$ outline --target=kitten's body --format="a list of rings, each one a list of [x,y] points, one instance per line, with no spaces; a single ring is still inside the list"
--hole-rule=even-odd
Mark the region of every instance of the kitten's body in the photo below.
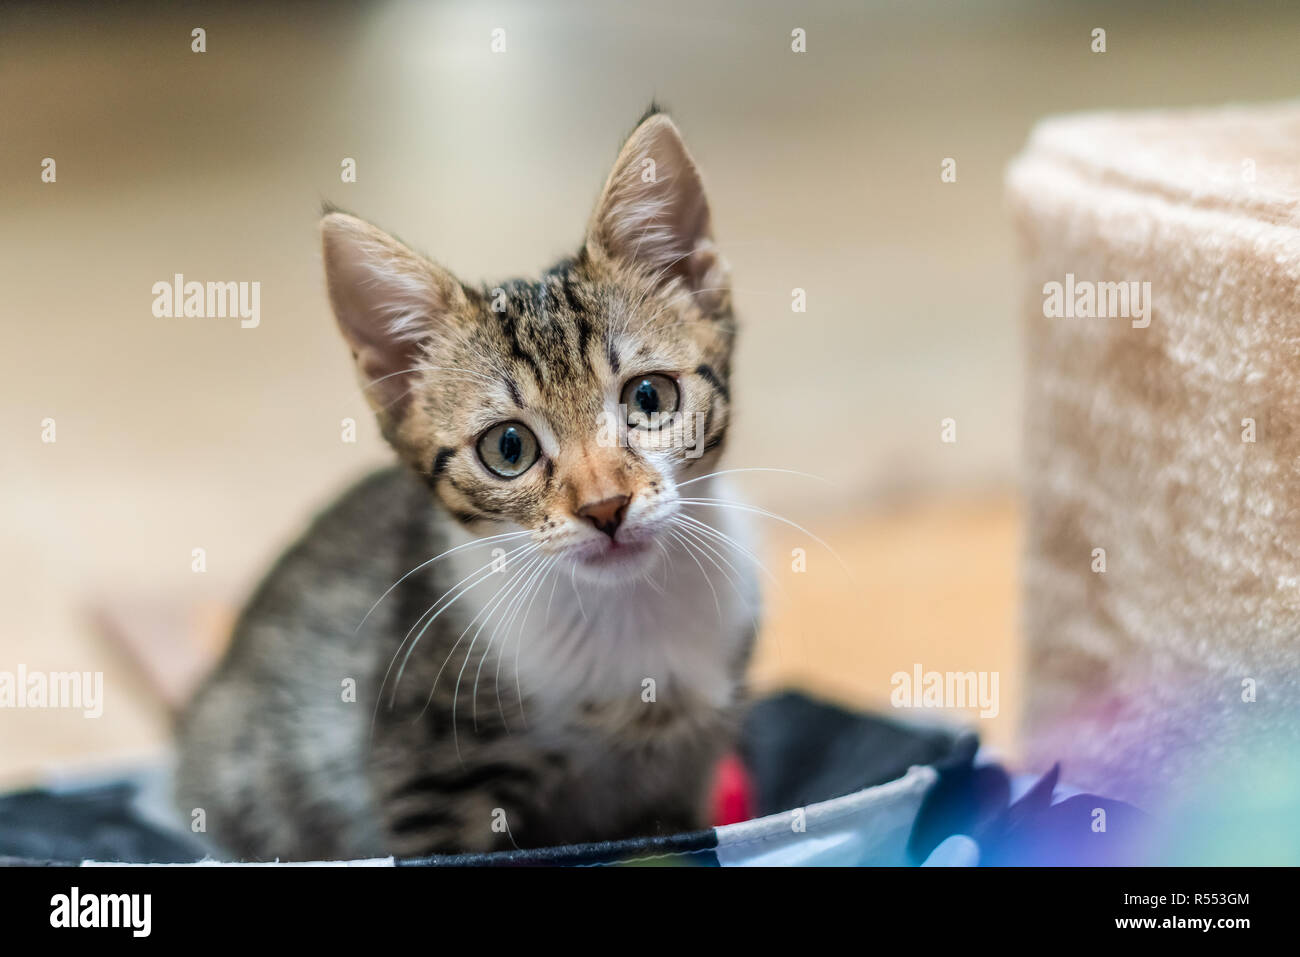
[[[686,830],[702,826],[710,771],[730,739],[756,621],[756,592],[739,511],[682,497],[720,501],[716,464],[729,421],[732,320],[725,270],[713,247],[699,176],[670,121],[652,113],[631,137],[609,178],[581,253],[540,278],[475,291],[359,219],[332,213],[323,223],[331,299],[381,426],[407,467],[368,478],[323,515],[272,571],[242,616],[229,653],[182,720],[179,803],[187,815],[201,807],[215,848],[242,858],[326,859],[528,847]],[[645,424],[671,409],[701,424],[697,444]],[[614,415],[629,434],[611,443],[600,425]]]
[[[461,681],[456,718],[459,760],[451,729],[451,698],[473,629],[453,654],[451,648],[466,626],[510,577],[511,567],[465,595],[424,634],[397,687],[396,707],[387,710],[397,664],[376,713],[377,689],[409,628],[440,594],[491,559],[492,543],[459,551],[457,568],[410,576],[375,609],[359,632],[355,627],[376,599],[406,572],[465,538],[439,513],[422,483],[401,469],[367,478],[321,516],[274,570],[247,608],[223,666],[192,707],[184,734],[181,807],[203,808],[216,849],[242,858],[333,859],[531,846],[689,829],[701,826],[700,786],[730,734],[754,614],[752,590],[742,598],[708,562],[722,611],[692,560],[674,568],[666,581],[632,583],[623,591],[596,588],[555,572],[538,591],[525,623],[522,606],[507,637],[499,631],[480,675],[477,668],[492,624],[483,630]],[[518,637],[525,699],[522,715],[516,698],[513,664]],[[574,642],[603,642],[608,655],[572,658]],[[503,808],[510,833],[492,830],[495,808]],[[356,702],[344,701],[343,682],[351,677],[358,687]],[[643,679],[655,679],[655,702],[642,701]],[[425,711],[429,690],[446,659],[433,704]],[[655,587],[671,589],[674,604],[667,607]],[[499,692],[496,660],[504,646]],[[703,636],[707,648],[682,647]]]

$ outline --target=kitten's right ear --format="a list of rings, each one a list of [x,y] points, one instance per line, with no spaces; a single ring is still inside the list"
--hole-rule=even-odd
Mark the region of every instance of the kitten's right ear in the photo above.
[[[727,301],[727,268],[713,243],[709,209],[701,176],[675,124],[654,106],[624,144],[606,183],[589,224],[586,245],[587,254],[595,260],[607,259],[640,268],[659,285],[680,279],[693,294],[697,304],[707,312],[721,307]]]
[[[381,418],[398,418],[407,402],[413,380],[406,374],[417,367],[429,339],[447,327],[449,319],[468,304],[464,289],[453,276],[405,247],[402,243],[370,224],[347,214],[332,212],[320,221],[329,298],[341,331],[352,352],[366,398]]]

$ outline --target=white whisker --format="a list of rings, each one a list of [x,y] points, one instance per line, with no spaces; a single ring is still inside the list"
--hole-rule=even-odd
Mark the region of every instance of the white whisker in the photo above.
[[[483,567],[488,569],[479,579],[463,589],[434,615],[426,623],[408,649],[400,667],[394,683],[393,700],[396,696],[397,688],[407,663],[415,648],[424,634],[432,624],[435,619],[445,611],[469,590],[486,580],[493,574],[498,574],[497,569],[491,567],[496,561]],[[512,554],[518,553],[518,557],[522,558],[538,547],[535,543],[529,543],[513,551]],[[454,645],[452,651],[456,650]],[[472,624],[474,619],[470,619]],[[392,703],[390,700],[390,708]]]
[[[784,589],[780,582],[760,559],[750,550],[732,537],[721,531],[708,523],[688,515],[683,514],[676,517],[678,520],[686,522],[703,534],[739,552],[744,556],[750,559],[768,578],[778,589]]]
[[[473,546],[529,535],[527,530],[515,532],[506,533],[473,540],[451,548],[438,555],[419,564],[395,581],[368,610],[359,623],[355,631],[359,632],[364,623],[383,600],[396,588],[411,575],[439,560],[459,550]]]
[[[774,472],[795,475],[814,479],[830,485],[836,484],[827,479],[814,474],[796,470],[781,468],[757,467],[731,468],[713,472],[676,483],[679,488],[720,475],[743,472]]]
[[[587,617],[580,593],[577,587],[576,580],[576,574],[577,562],[575,561],[571,567],[571,583],[574,593],[576,599],[584,621],[587,621]]]
[[[853,581],[853,575],[836,550],[822,539],[802,526],[780,515],[758,507],[714,498],[681,498],[680,503],[684,506],[696,506],[726,508],[732,508],[737,510],[761,515],[783,523],[792,527],[807,535],[833,555],[849,579]]]
[[[491,615],[539,558],[531,555],[528,562],[511,576],[508,582],[499,589],[493,597],[491,605],[481,612],[484,616],[466,652],[464,661],[458,673],[452,696],[452,720],[453,740],[458,758],[463,764],[458,736],[457,716],[460,684],[471,657],[474,645]],[[432,702],[437,682],[437,676],[425,706],[425,711]],[[478,617],[477,614],[457,641],[457,645]]]
[[[391,658],[383,679],[376,692],[376,705],[372,720],[372,732],[383,695],[383,691],[398,655],[424,617],[437,609],[439,604],[452,592],[477,575],[483,574],[479,579],[460,591],[430,618],[403,659],[402,666],[398,673],[389,704],[390,710],[395,702],[398,686],[406,663],[420,638],[435,619],[467,592],[496,572],[492,568],[498,559],[494,559],[464,577],[461,581],[444,591],[429,609],[422,614],[411,627]],[[506,554],[507,557],[529,547],[526,543]]]
[[[527,598],[537,574],[544,568],[550,559],[548,555],[540,555],[533,566],[533,570],[515,596],[510,600],[493,630],[481,655],[474,682],[472,694],[472,717],[474,729],[478,731],[477,714],[477,692],[484,663],[494,644],[496,635],[504,627],[506,635],[503,647],[508,640],[509,630],[518,614],[523,601]],[[497,677],[502,656],[498,652],[497,659]]]
[[[518,664],[519,650],[522,645],[523,633],[527,626],[532,607],[544,584],[546,576],[553,570],[559,559],[559,555],[550,557],[534,576],[537,585],[532,589],[532,595],[525,609],[516,634],[516,649],[514,667],[516,683],[517,702],[523,719],[523,703]],[[508,632],[502,646],[502,652],[498,657],[494,682],[497,698],[498,710],[504,725],[506,721],[500,695],[500,669],[509,640]],[[525,718],[524,723],[525,730],[527,726]]]
[[[722,616],[719,599],[716,590],[703,566],[695,555],[690,543],[671,526],[668,530],[668,534],[680,544],[688,556],[695,562],[708,586],[713,597],[718,617],[719,627],[722,628]]]
[[[706,551],[702,552],[722,573],[738,596],[743,606],[749,606],[745,595],[740,587],[722,567],[717,564],[707,552],[711,552],[715,555],[735,573],[738,578],[744,578],[730,561],[696,532],[687,526],[681,525],[679,530],[696,541]],[[756,616],[750,611],[749,617],[756,636],[760,632]],[[782,654],[778,643],[778,655]]]

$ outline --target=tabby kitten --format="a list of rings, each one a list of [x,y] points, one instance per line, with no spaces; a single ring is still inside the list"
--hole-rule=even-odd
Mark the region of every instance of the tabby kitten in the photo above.
[[[745,532],[732,509],[682,501],[724,498],[715,470],[728,427],[730,356],[735,332],[725,265],[714,247],[700,174],[669,117],[652,109],[626,142],[602,191],[581,252],[541,276],[474,290],[370,224],[335,211],[321,223],[329,298],[377,421],[404,465],[366,479],[325,512],[275,566],[242,614],[228,654],[181,719],[178,800],[187,817],[201,807],[216,852],[244,859],[329,859],[495,850],[675,832],[703,827],[711,771],[732,736],[758,604]]]

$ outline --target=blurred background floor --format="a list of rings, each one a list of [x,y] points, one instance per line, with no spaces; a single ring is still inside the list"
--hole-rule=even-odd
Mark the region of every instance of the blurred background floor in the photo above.
[[[726,465],[795,468],[827,477],[830,487],[772,474],[740,476],[746,497],[817,531],[846,559],[853,582],[809,545],[810,569],[774,595],[755,674],[764,686],[804,682],[860,707],[887,702],[892,672],[910,669],[1001,671],[1001,714],[978,725],[987,738],[1013,751],[1018,696],[1014,607],[1020,363],[1013,297],[1015,252],[1002,204],[1002,170],[1039,116],[1078,109],[1180,105],[1293,97],[1300,8],[1283,4],[951,2],[517,3],[6,5],[0,10],[0,317],[9,340],[0,354],[0,525],[0,669],[104,670],[106,714],[95,722],[59,712],[0,711],[0,783],[30,779],[46,766],[122,760],[155,752],[166,740],[165,712],[146,679],[103,638],[95,613],[116,608],[140,630],[208,644],[275,554],[329,496],[387,456],[362,404],[324,296],[314,223],[326,198],[387,227],[471,281],[533,272],[573,248],[621,139],[653,96],[669,105],[702,167],[745,326],[737,357],[736,414]],[[151,286],[174,276],[262,283],[262,323],[153,317]],[[804,542],[771,527],[767,556],[774,571]],[[956,418],[958,442],[940,443],[940,420]],[[344,418],[360,423],[356,444],[339,440]],[[1095,27],[1107,29],[1107,53],[1089,51]],[[807,53],[790,51],[792,29],[807,30]],[[791,313],[793,288],[807,290],[807,313]],[[357,183],[340,182],[342,160],[356,159]],[[57,182],[40,181],[43,158],[57,160]],[[206,29],[207,53],[191,52],[193,28]],[[939,181],[946,157],[956,159],[957,182]],[[191,571],[192,549],[206,550],[207,572]],[[506,53],[489,51],[495,28],[505,29]],[[57,422],[57,442],[41,442],[44,419]]]

